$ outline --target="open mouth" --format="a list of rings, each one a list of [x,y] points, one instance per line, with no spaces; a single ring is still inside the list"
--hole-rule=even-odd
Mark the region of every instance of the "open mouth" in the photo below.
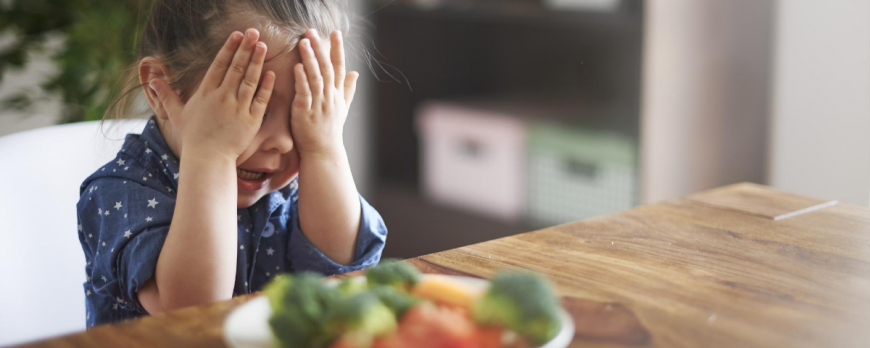
[[[263,177],[267,175],[267,173],[263,172],[257,172],[245,170],[246,169],[237,168],[237,173],[238,177],[244,180],[249,180],[254,181],[262,179]]]
[[[237,175],[239,188],[243,190],[252,191],[256,191],[265,187],[274,174],[272,171],[260,171],[248,170],[240,168],[237,168]]]

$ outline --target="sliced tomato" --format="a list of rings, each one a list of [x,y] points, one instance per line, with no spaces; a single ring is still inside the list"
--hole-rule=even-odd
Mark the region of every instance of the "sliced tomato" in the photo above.
[[[343,340],[339,340],[328,347],[330,348],[359,348],[361,347],[356,347],[351,344],[350,343]]]
[[[453,308],[436,306],[430,303],[423,303],[408,310],[400,322],[396,334],[380,338],[375,343],[374,348],[397,348],[401,347],[434,348],[476,348],[481,347],[482,338],[478,328],[464,312]],[[494,333],[487,332],[483,340],[489,344]],[[484,348],[497,348],[500,346],[488,345]]]
[[[479,348],[502,348],[502,342],[503,330],[500,328],[485,327],[483,328],[479,328],[476,330],[477,346]]]

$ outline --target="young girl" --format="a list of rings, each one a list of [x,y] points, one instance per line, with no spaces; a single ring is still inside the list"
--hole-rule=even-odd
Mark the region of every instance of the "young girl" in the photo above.
[[[356,191],[342,139],[342,129],[354,94],[358,73],[346,72],[342,33],[349,28],[346,11],[334,0],[156,0],[144,31],[138,77],[154,115],[140,135],[129,134],[118,156],[84,181],[78,206],[79,236],[87,261],[84,287],[88,326],[228,299],[236,295],[257,291],[280,272],[313,271],[333,275],[377,264],[388,232],[379,214]]]

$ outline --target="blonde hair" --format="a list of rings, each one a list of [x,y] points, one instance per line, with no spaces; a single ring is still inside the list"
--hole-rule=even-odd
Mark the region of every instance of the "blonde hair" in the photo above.
[[[278,56],[293,50],[307,29],[313,28],[324,34],[340,29],[346,38],[351,38],[346,44],[349,53],[355,52],[347,5],[343,0],[154,0],[151,10],[144,27],[137,61],[129,68],[119,93],[109,104],[102,120],[122,118],[130,112],[135,98],[142,87],[138,77],[138,64],[141,59],[151,56],[161,61],[167,68],[171,76],[168,81],[183,100],[187,100],[197,88],[205,73],[228,36],[235,30],[242,31],[251,27],[260,29],[262,38],[271,41],[270,53],[278,51]],[[371,57],[366,50],[361,48],[367,59]]]

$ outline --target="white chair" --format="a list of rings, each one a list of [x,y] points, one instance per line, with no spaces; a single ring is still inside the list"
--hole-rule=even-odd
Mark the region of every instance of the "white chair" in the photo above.
[[[83,254],[77,235],[76,205],[82,181],[100,166],[111,160],[120,148],[126,133],[141,133],[146,120],[125,120],[105,123],[101,128],[99,122],[89,122],[48,127],[0,137],[0,347],[83,330],[85,329],[85,310],[82,284],[85,279]]]

